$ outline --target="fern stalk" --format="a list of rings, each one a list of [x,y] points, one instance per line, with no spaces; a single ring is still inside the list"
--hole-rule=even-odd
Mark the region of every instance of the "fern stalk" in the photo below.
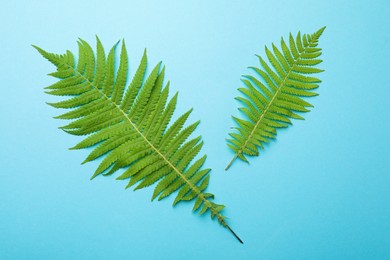
[[[282,37],[282,52],[272,45],[274,54],[266,46],[266,53],[273,69],[258,55],[260,62],[264,70],[252,67],[259,75],[264,82],[262,82],[252,76],[245,76],[244,82],[246,88],[239,89],[246,97],[235,98],[242,102],[245,106],[239,109],[248,117],[249,121],[233,117],[239,126],[237,127],[238,133],[230,133],[231,138],[228,141],[228,146],[236,153],[225,169],[228,170],[233,163],[238,158],[248,163],[245,155],[254,156],[259,156],[258,148],[264,149],[262,143],[266,143],[270,139],[275,138],[277,128],[287,127],[291,122],[288,118],[302,119],[304,118],[294,113],[295,111],[302,112],[306,112],[310,111],[305,107],[312,107],[312,105],[300,98],[302,97],[318,95],[316,93],[309,91],[318,87],[319,79],[312,77],[308,77],[301,75],[322,72],[323,70],[311,67],[323,62],[317,58],[321,53],[321,49],[316,47],[319,38],[325,29],[325,26],[312,35],[303,35],[302,38],[299,32],[295,41],[291,34],[289,38],[290,48],[289,50]]]

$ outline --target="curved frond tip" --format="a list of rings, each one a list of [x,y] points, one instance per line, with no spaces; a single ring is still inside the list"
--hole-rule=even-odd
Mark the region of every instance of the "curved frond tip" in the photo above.
[[[103,159],[90,179],[103,175],[110,175],[120,171],[119,180],[128,180],[127,188],[135,186],[135,190],[155,185],[152,199],[160,200],[176,192],[173,205],[183,201],[194,201],[193,210],[202,214],[209,212],[212,218],[217,218],[220,224],[228,229],[242,242],[229,227],[222,212],[224,205],[213,202],[214,195],[206,191],[210,177],[210,170],[203,168],[206,156],[196,159],[203,145],[200,137],[189,139],[199,122],[185,126],[190,110],[171,123],[177,100],[177,95],[169,99],[169,83],[164,83],[165,68],[158,63],[147,76],[147,58],[146,50],[132,79],[128,79],[129,62],[124,40],[120,49],[119,65],[117,69],[115,54],[118,48],[117,44],[112,47],[107,56],[100,40],[97,38],[96,53],[86,41],[78,39],[79,54],[77,64],[73,54],[69,51],[61,55],[49,53],[38,47],[33,46],[40,54],[56,66],[57,71],[50,75],[60,80],[46,88],[48,94],[68,97],[65,100],[49,104],[56,108],[70,109],[56,118],[70,120],[68,124],[60,128],[71,135],[84,136],[84,139],[70,149],[94,148],[83,163],[89,162],[99,158]]]
[[[258,56],[261,68],[255,67],[249,67],[254,71],[256,76],[247,75],[242,78],[245,87],[239,88],[242,96],[235,98],[243,105],[238,109],[244,114],[245,119],[234,117],[233,118],[237,125],[234,132],[230,133],[227,142],[228,147],[234,152],[234,157],[227,166],[226,171],[238,157],[243,161],[248,162],[247,156],[259,156],[259,149],[263,149],[263,144],[276,137],[278,128],[284,128],[291,124],[291,119],[304,119],[300,113],[311,111],[307,108],[314,107],[303,98],[319,95],[313,91],[317,89],[321,80],[312,75],[323,71],[315,66],[323,62],[319,58],[321,54],[321,48],[318,47],[318,41],[325,28],[324,27],[314,33],[301,35],[299,31],[295,38],[290,34],[287,43],[282,37],[281,42],[281,47],[279,50],[273,43],[271,48],[265,47],[266,55],[268,62],[260,56]]]

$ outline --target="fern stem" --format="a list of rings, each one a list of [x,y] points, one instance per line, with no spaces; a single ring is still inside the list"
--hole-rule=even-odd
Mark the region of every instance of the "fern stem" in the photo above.
[[[241,244],[245,244],[244,243],[236,233],[231,229],[229,225],[228,225],[224,222],[226,224],[226,228],[230,231]]]
[[[238,156],[238,153],[236,153],[232,160],[230,162],[225,169],[225,171],[227,171]]]

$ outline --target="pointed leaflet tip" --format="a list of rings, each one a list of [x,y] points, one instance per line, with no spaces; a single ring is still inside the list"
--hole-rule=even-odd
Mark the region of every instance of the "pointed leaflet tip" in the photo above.
[[[93,176],[91,176],[90,180],[93,180],[96,176],[100,175],[95,173]]]
[[[37,50],[42,56],[45,56],[45,54],[49,54],[41,48],[33,44],[30,45]]]
[[[38,51],[43,50],[37,46],[33,44],[30,45]]]
[[[88,43],[84,40],[82,38],[78,37],[78,43],[79,43],[83,46],[88,45]]]
[[[249,66],[246,68],[253,70],[255,70],[255,72],[257,68],[253,66]],[[257,55],[256,55],[260,60],[261,58],[261,57]]]
[[[95,35],[95,36],[97,43],[101,44],[101,41],[99,37],[97,36],[99,35]]]
[[[85,163],[89,162],[89,159],[87,158],[80,164],[82,165],[87,164]]]
[[[194,123],[195,127],[199,126],[199,125],[201,121],[199,120]],[[203,144],[203,141],[202,142]]]
[[[170,80],[168,80],[166,84],[165,89],[166,87],[168,92],[169,92],[170,82]]]
[[[130,182],[126,185],[125,190],[126,190],[130,188],[131,186]],[[116,180],[121,180],[118,178],[120,177],[116,178]]]
[[[123,51],[125,55],[126,54],[127,54],[126,46],[125,41],[126,40],[122,39],[121,54],[121,56]]]
[[[120,42],[120,40],[119,40],[114,44],[113,48],[115,49]]]
[[[325,26],[321,28],[315,33],[316,35],[317,33],[318,37],[322,35],[322,34],[326,28],[326,26]]]
[[[56,108],[56,103],[49,102],[45,102],[46,104],[55,108]],[[46,91],[45,92],[46,94]]]
[[[49,59],[49,53],[44,50],[41,48],[33,44],[30,45],[37,50],[44,58]]]
[[[172,99],[177,99],[179,91],[178,93],[178,91],[176,92],[175,93]]]
[[[241,77],[240,81],[244,83],[245,83],[245,80],[250,80],[251,76],[249,75],[241,75]],[[253,67],[248,67],[248,69],[253,69]]]

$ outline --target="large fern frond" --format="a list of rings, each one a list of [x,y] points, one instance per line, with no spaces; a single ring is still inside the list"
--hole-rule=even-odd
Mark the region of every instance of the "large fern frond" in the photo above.
[[[73,54],[69,51],[62,55],[49,53],[36,46],[39,53],[57,67],[57,71],[50,74],[60,80],[47,88],[49,94],[60,96],[69,96],[66,100],[49,104],[56,108],[70,109],[70,111],[56,118],[71,120],[71,122],[60,128],[69,134],[87,137],[70,149],[94,148],[83,163],[103,158],[91,179],[101,174],[109,175],[123,169],[117,180],[128,180],[127,188],[135,185],[135,190],[156,184],[152,198],[160,200],[177,191],[173,206],[182,201],[195,201],[193,210],[203,214],[209,211],[212,218],[217,218],[220,224],[227,228],[241,241],[229,227],[222,212],[225,206],[213,202],[214,195],[206,191],[210,178],[209,169],[203,168],[206,156],[195,160],[203,145],[200,136],[187,141],[199,122],[184,127],[191,110],[180,116],[177,120],[170,124],[177,103],[177,93],[172,99],[168,99],[169,83],[164,84],[164,70],[159,62],[146,78],[147,56],[145,52],[130,85],[126,87],[128,80],[128,58],[124,40],[121,48],[119,66],[116,71],[115,45],[107,56],[99,39],[97,37],[96,58],[94,51],[88,43],[80,39],[78,43],[79,55],[77,65]]]
[[[318,73],[324,71],[315,67],[315,66],[323,61],[317,58],[321,55],[321,50],[318,46],[318,41],[325,28],[325,26],[313,34],[309,35],[298,33],[295,39],[290,33],[289,40],[289,48],[283,38],[281,40],[281,51],[274,45],[272,45],[272,51],[266,47],[265,50],[270,66],[262,57],[258,56],[262,68],[251,67],[257,74],[257,76],[244,76],[242,80],[245,86],[238,90],[244,95],[236,98],[239,101],[244,105],[238,109],[246,116],[246,119],[241,119],[233,116],[233,118],[238,125],[235,132],[229,134],[230,136],[227,140],[227,146],[236,153],[233,158],[226,168],[226,170],[230,167],[234,160],[238,158],[244,161],[248,162],[246,156],[259,156],[259,148],[263,149],[263,144],[275,138],[278,128],[284,128],[291,124],[291,119],[303,119],[303,117],[295,112],[309,112],[308,107],[314,107],[302,98],[309,97],[318,95],[313,90],[319,87],[320,79],[307,74]]]

